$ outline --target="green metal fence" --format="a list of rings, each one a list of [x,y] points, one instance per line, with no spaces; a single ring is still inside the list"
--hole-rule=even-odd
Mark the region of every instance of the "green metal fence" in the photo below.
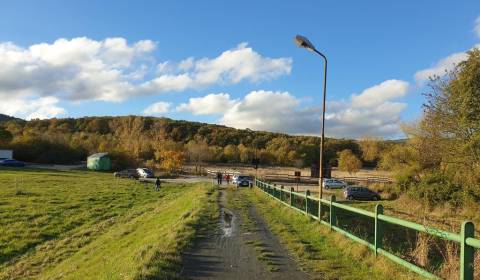
[[[456,242],[460,244],[460,280],[474,280],[474,250],[480,248],[480,240],[474,238],[474,225],[470,222],[463,222],[460,234],[452,233],[412,222],[389,216],[383,214],[383,208],[381,204],[376,204],[375,213],[343,204],[337,203],[334,194],[329,200],[321,199],[319,204],[319,198],[311,197],[308,190],[305,194],[294,192],[293,187],[289,190],[255,179],[255,186],[283,204],[304,214],[314,219],[336,231],[341,233],[354,240],[372,249],[376,255],[382,255],[399,264],[427,278],[434,279],[439,279],[439,277],[418,266],[407,261],[388,251],[381,245],[384,238],[384,229],[387,223],[431,235],[446,240]],[[373,221],[374,225],[372,230],[374,233],[373,243],[361,238],[350,232],[339,227],[337,223],[337,213],[338,209],[354,215],[368,217]],[[327,211],[328,213],[325,222],[324,218]]]

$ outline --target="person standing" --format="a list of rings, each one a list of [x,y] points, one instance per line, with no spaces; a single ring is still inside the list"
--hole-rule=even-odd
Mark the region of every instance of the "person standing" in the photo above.
[[[158,191],[159,191],[159,190],[161,186],[161,182],[159,178],[160,177],[157,177],[155,183],[155,190]]]
[[[216,174],[217,180],[217,185],[221,185],[222,183],[222,176],[221,172],[217,172],[217,176]]]
[[[230,182],[230,175],[228,174],[227,173],[225,178],[226,180],[228,186]]]

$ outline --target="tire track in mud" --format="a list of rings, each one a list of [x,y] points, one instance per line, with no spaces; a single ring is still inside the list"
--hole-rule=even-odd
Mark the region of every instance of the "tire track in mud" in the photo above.
[[[242,191],[250,191],[246,189],[232,190],[220,189],[218,200],[220,217],[216,227],[212,229],[203,237],[197,239],[192,249],[183,254],[183,267],[181,277],[189,279],[310,279],[309,275],[301,271],[286,249],[282,246],[277,238],[268,228],[254,207],[249,205],[248,209],[239,209],[235,207],[227,208],[232,205],[227,195],[229,191],[233,191],[233,199],[240,195]]]

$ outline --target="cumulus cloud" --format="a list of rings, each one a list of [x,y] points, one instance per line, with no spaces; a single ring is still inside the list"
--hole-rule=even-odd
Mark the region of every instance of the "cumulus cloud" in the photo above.
[[[135,96],[201,88],[217,84],[222,85],[238,83],[242,81],[254,82],[272,79],[291,72],[291,58],[270,58],[261,56],[245,43],[222,53],[217,57],[196,59],[188,58],[178,63],[166,62],[156,63],[152,54],[156,47],[156,43],[150,40],[145,40],[129,43],[123,38],[107,38],[99,41],[83,37],[70,39],[59,39],[52,43],[40,43],[24,48],[10,42],[0,43],[0,98],[17,98],[19,102],[39,100],[44,97],[54,97],[58,100],[80,101],[85,100],[100,100],[112,102],[118,102]]]
[[[212,94],[207,95],[203,97],[195,98],[190,98],[188,103],[183,103],[177,106],[177,111],[188,111],[195,115],[223,114],[236,104],[236,100],[231,100],[229,94],[224,93]]]
[[[220,121],[222,124],[238,128],[248,128],[258,130],[263,130],[296,134],[315,134],[318,130],[320,115],[318,109],[300,108],[300,101],[288,92],[261,91],[253,91],[246,95],[243,99],[238,101],[224,113]]]
[[[124,100],[135,87],[129,80],[128,74],[135,71],[135,62],[149,54],[155,47],[155,43],[149,40],[139,41],[131,45],[127,44],[126,40],[122,38],[108,38],[102,41],[97,41],[83,37],[69,40],[60,38],[51,44],[45,43],[32,45],[26,49],[10,43],[0,43],[0,97],[10,96],[23,97],[54,96],[71,100],[86,100],[90,99],[112,101]]]
[[[57,117],[66,114],[66,110],[58,106],[59,100],[54,97],[43,97],[29,100],[27,99],[19,99],[17,98],[4,100],[0,104],[0,112],[9,115],[13,115],[22,117],[28,120],[33,119],[41,119]]]
[[[172,105],[171,103],[161,101],[150,105],[143,111],[144,114],[149,115],[155,115],[164,114],[170,111],[170,109]]]
[[[157,72],[161,74],[157,77],[141,85],[141,90],[148,92],[181,91],[188,89],[194,89],[203,88],[215,84],[226,85],[238,83],[245,80],[251,82],[255,82],[274,79],[280,76],[290,74],[291,70],[292,58],[271,58],[261,56],[245,43],[241,43],[235,48],[224,52],[217,57],[212,59],[207,58],[195,59],[191,57],[184,60],[176,64],[166,62],[160,63],[157,67]]]
[[[333,102],[329,102],[327,107],[326,118],[327,125],[326,130],[329,136],[342,137],[357,138],[363,135],[386,137],[399,136],[400,132],[399,124],[401,112],[406,108],[407,104],[393,101],[406,95],[409,88],[409,82],[398,80],[388,80],[364,90],[359,94],[353,94],[348,101]]]
[[[244,129],[246,128],[294,134],[318,135],[320,131],[321,107],[306,107],[303,101],[288,92],[258,90],[250,92],[242,99],[232,100],[228,94],[211,94],[182,105],[182,109],[197,112],[192,104],[198,105],[201,110],[215,103],[224,105],[222,110],[204,110],[202,114],[216,114],[223,113],[218,122],[224,125]],[[331,137],[357,138],[366,135],[385,137],[396,137],[401,134],[399,126],[401,112],[406,108],[407,104],[394,101],[407,95],[409,86],[408,82],[397,80],[388,80],[366,89],[359,94],[352,94],[348,100],[342,101],[331,101],[327,103],[326,122],[326,134]]]
[[[409,83],[404,81],[392,79],[393,80],[387,80],[379,84],[372,87],[365,89],[360,95],[351,95],[352,106],[356,107],[365,108],[370,108],[378,106],[392,99],[403,97],[407,93],[408,89]]]
[[[419,71],[415,73],[415,79],[418,83],[422,84],[429,80],[430,77],[439,76],[443,76],[448,72],[454,69],[456,65],[462,61],[466,60],[467,56],[466,52],[457,52],[459,53],[454,53],[446,57],[441,59],[433,66],[429,68]]]

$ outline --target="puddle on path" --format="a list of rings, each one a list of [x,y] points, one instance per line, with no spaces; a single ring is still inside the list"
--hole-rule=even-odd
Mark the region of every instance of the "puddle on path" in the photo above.
[[[222,237],[231,237],[234,233],[236,217],[235,216],[231,211],[225,208],[222,208],[221,211],[220,227],[222,231],[223,235]]]

